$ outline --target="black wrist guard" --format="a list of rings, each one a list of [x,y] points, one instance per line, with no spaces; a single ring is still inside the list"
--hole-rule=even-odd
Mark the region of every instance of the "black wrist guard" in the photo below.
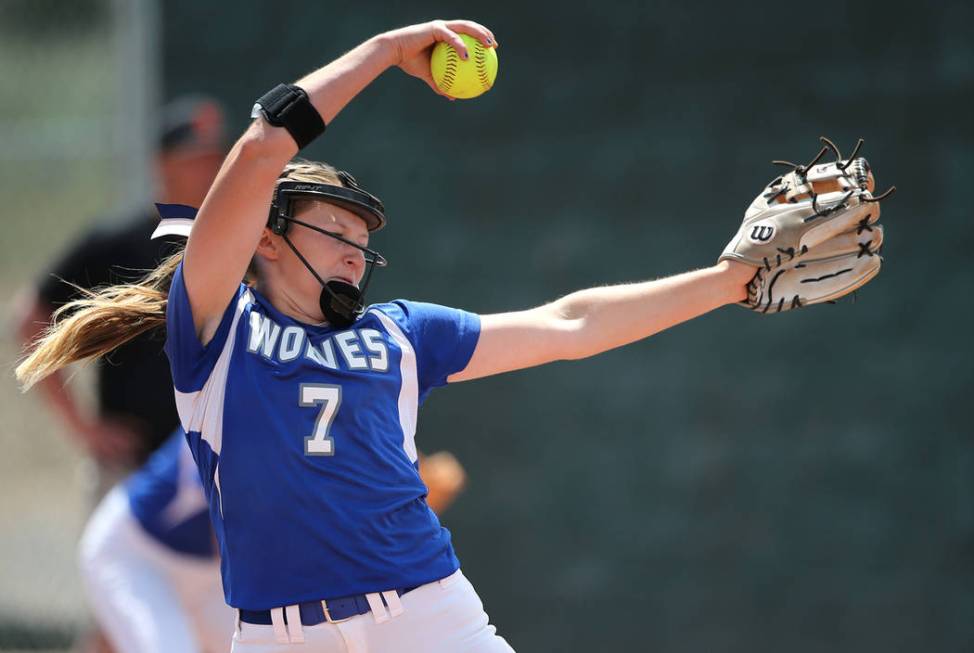
[[[326,126],[320,115],[311,103],[305,90],[295,85],[287,84],[279,84],[257,100],[252,110],[251,118],[262,116],[272,126],[283,127],[288,131],[301,150],[325,131]]]

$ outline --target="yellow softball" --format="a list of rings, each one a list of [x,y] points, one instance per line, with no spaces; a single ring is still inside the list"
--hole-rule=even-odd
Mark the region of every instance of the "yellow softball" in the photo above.
[[[452,46],[444,42],[436,43],[431,56],[431,75],[438,89],[443,93],[457,99],[470,99],[480,95],[492,88],[497,72],[498,62],[495,49],[484,46],[482,42],[466,34],[460,35],[467,47],[469,58],[464,61]]]

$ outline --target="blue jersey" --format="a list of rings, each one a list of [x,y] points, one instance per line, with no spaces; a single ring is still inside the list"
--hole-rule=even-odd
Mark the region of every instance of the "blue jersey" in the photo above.
[[[196,335],[180,266],[172,281],[167,312],[167,344],[180,418],[202,478],[220,548],[226,601],[233,607],[254,610],[422,584],[450,575],[459,567],[448,533],[425,503],[426,489],[419,476],[414,439],[418,407],[433,387],[445,384],[448,376],[466,367],[481,332],[478,315],[431,304],[399,301],[371,306],[349,329],[303,324],[279,312],[255,290],[241,284],[210,343],[202,347]]]
[[[177,429],[145,464],[125,481],[124,485],[132,514],[148,534],[165,546],[179,553],[209,558],[216,555],[207,504],[199,475],[182,431]]]

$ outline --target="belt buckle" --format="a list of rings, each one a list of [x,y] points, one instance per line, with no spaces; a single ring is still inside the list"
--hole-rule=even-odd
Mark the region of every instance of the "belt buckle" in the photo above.
[[[341,619],[333,619],[330,614],[328,606],[326,600],[321,600],[321,604],[326,622],[330,624],[336,624],[343,623],[350,620],[353,617],[348,617]]]

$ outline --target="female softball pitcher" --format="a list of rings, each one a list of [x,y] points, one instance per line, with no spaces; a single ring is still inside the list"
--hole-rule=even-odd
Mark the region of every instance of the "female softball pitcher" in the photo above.
[[[490,624],[475,590],[461,572],[449,536],[423,500],[414,439],[418,406],[434,387],[556,361],[587,357],[643,338],[724,305],[742,300],[755,268],[735,261],[657,281],[584,290],[531,310],[484,316],[431,304],[403,301],[365,306],[362,297],[372,269],[385,261],[368,247],[370,234],[385,224],[384,206],[346,174],[321,163],[288,163],[358,93],[387,68],[395,66],[433,86],[429,71],[430,48],[439,40],[466,54],[461,32],[495,47],[492,31],[474,22],[455,20],[414,25],[377,35],[293,85],[280,85],[259,99],[252,122],[229,153],[195,220],[185,252],[150,274],[140,285],[110,288],[74,305],[17,370],[25,387],[69,362],[100,355],[139,330],[167,323],[167,345],[179,414],[204,485],[221,555],[224,593],[237,615],[233,650],[242,653],[282,651],[443,652],[512,650]],[[240,283],[252,261],[256,272],[253,284]]]

